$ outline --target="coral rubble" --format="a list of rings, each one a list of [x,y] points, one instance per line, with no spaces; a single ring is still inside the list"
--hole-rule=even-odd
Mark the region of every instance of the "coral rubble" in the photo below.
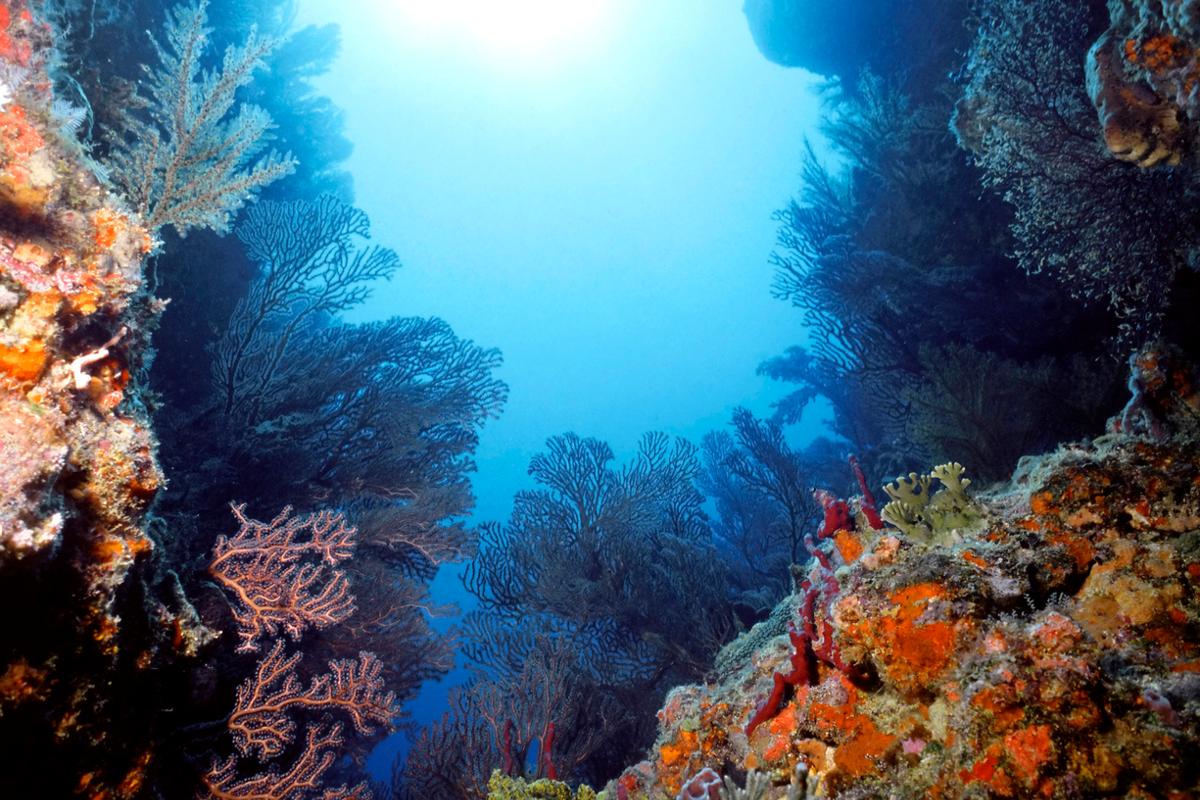
[[[784,796],[800,770],[817,796],[852,797],[1190,797],[1200,790],[1200,456],[1195,446],[1194,371],[1171,359],[1169,386],[1148,385],[1147,365],[1168,363],[1168,355],[1147,351],[1134,358],[1135,386],[1149,394],[1110,426],[1114,433],[1023,460],[1009,484],[968,499],[958,465],[934,471],[947,493],[961,512],[941,517],[930,533],[914,513],[883,513],[912,525],[875,531],[861,511],[838,532],[864,546],[828,548],[816,559],[804,584],[825,586],[817,603],[812,588],[786,599],[781,607],[793,624],[786,636],[773,615],[769,637],[755,630],[727,649],[740,651],[739,659],[720,658],[713,682],[673,690],[660,713],[660,736],[646,760],[624,772],[608,794],[625,798],[677,797],[704,769],[730,777],[754,770],[768,774],[774,786],[762,796]],[[828,658],[808,658],[806,680],[794,680],[797,640]],[[888,488],[912,507],[915,488],[933,482],[914,475]],[[760,721],[772,685],[788,687],[776,709]],[[796,635],[798,621],[823,631],[819,645]],[[1174,391],[1181,402],[1163,400]]]
[[[0,621],[0,734],[9,768],[0,777],[0,795],[23,796],[34,785],[38,796],[65,796],[65,786],[84,797],[131,798],[141,791],[153,752],[152,733],[112,724],[118,714],[136,724],[138,702],[125,703],[120,696],[165,660],[193,652],[196,639],[204,636],[194,611],[169,579],[150,591],[145,580],[154,544],[146,530],[146,510],[162,484],[154,440],[132,376],[139,370],[148,332],[160,308],[142,289],[142,266],[152,238],[88,170],[82,150],[60,127],[61,106],[55,105],[45,67],[52,55],[50,30],[19,0],[0,3],[0,449],[0,603],[8,610]]]

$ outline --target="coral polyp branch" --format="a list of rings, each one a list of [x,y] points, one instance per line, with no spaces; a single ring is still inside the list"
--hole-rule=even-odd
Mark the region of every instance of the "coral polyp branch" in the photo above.
[[[357,660],[339,660],[330,663],[330,672],[317,676],[305,690],[295,671],[301,656],[299,652],[285,657],[283,640],[277,640],[271,651],[259,662],[256,673],[239,688],[235,707],[227,723],[241,755],[268,759],[280,755],[294,738],[295,726],[292,713],[303,710],[341,713],[349,717],[360,734],[369,735],[381,727],[387,727],[397,711],[394,707],[395,694],[383,691],[382,666],[375,654],[362,652]]]
[[[205,43],[211,31],[207,26],[206,0],[176,7],[169,12],[165,41],[152,40],[159,63],[145,67],[147,91],[122,110],[114,130],[109,132],[114,178],[154,232],[169,224],[181,235],[194,228],[207,228],[224,233],[243,204],[264,186],[293,172],[295,165],[291,157],[264,150],[273,121],[264,108],[244,103],[232,114],[238,91],[248,84],[276,44],[273,40],[251,35],[243,46],[227,48],[221,70],[213,72],[202,68]]]
[[[234,597],[234,615],[239,631],[241,651],[255,651],[261,637],[284,633],[296,640],[309,628],[323,628],[345,621],[355,609],[345,571],[333,567],[352,556],[356,529],[346,524],[342,515],[326,511],[295,517],[287,507],[268,524],[246,517],[243,505],[231,507],[241,527],[233,537],[219,537],[209,571]]]
[[[328,726],[314,726],[308,730],[301,754],[288,770],[283,772],[273,769],[248,777],[239,777],[237,757],[232,756],[222,762],[215,762],[204,778],[205,791],[200,797],[215,800],[279,800],[302,797],[320,790],[324,775],[332,765],[342,744],[341,725]]]

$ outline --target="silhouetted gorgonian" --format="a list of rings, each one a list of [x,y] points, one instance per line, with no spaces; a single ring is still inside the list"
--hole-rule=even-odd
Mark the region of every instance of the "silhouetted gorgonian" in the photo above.
[[[907,438],[921,442],[924,450],[936,460],[959,458],[971,464],[976,479],[991,481],[1007,478],[1019,457],[1053,445],[1054,432],[1075,430],[1080,420],[1102,421],[1120,401],[1120,391],[1082,355],[1058,364],[1048,356],[1026,364],[963,344],[921,345],[918,355],[923,370],[920,383],[905,390],[904,397],[909,406]]]
[[[778,506],[769,496],[749,485],[725,465],[738,451],[738,444],[729,432],[723,430],[706,433],[701,444],[702,471],[697,484],[714,504],[717,513],[712,525],[718,548],[726,553],[732,580],[744,596],[739,602],[748,603],[757,615],[758,609],[771,606],[789,587],[787,568],[790,559],[784,542],[786,523]],[[758,597],[744,597],[747,592]]]
[[[1046,0],[988,0],[979,6],[979,32],[967,58],[965,90],[953,123],[962,145],[972,151],[984,172],[986,185],[999,189],[1014,209],[1015,256],[1027,273],[1053,273],[1075,297],[1105,302],[1121,319],[1127,334],[1140,336],[1153,332],[1161,321],[1176,271],[1193,265],[1200,237],[1197,201],[1199,186],[1194,169],[1144,168],[1118,160],[1106,151],[1098,118],[1085,89],[1084,62],[1086,52],[1108,20],[1090,13],[1087,5]]]
[[[812,481],[800,455],[786,443],[781,426],[775,422],[757,419],[748,409],[738,408],[733,415],[734,437],[722,432],[706,435],[702,449],[705,463],[700,482],[701,488],[715,498],[722,521],[728,519],[732,526],[723,538],[742,558],[749,569],[764,576],[764,581],[786,587],[789,579],[788,566],[804,558],[803,537],[815,531],[820,508],[812,496]],[[760,509],[761,500],[766,501],[770,510]]]
[[[776,379],[798,384],[799,388],[778,404],[777,419],[785,423],[798,423],[804,410],[816,397],[825,397],[834,406],[833,432],[849,441],[854,450],[865,452],[895,438],[903,426],[904,408],[899,398],[904,386],[913,382],[919,369],[907,335],[927,318],[919,308],[923,280],[915,275],[917,268],[885,252],[859,250],[849,235],[830,236],[816,245],[806,236],[801,207],[794,204],[780,233],[781,250],[776,252],[777,291],[803,310],[811,343],[791,348],[785,355],[766,361],[759,370]]]
[[[258,425],[275,399],[285,393],[299,378],[310,373],[306,360],[298,357],[313,329],[327,323],[328,318],[365,300],[370,282],[388,278],[401,264],[393,251],[377,246],[359,248],[358,241],[369,236],[369,219],[361,211],[328,195],[314,202],[263,203],[252,208],[236,231],[251,259],[259,264],[260,274],[235,308],[221,339],[216,343],[213,379],[223,415],[244,421],[247,426]]]
[[[487,783],[493,769],[498,769],[502,762],[498,743],[494,739],[492,730],[473,701],[467,688],[458,687],[452,690],[449,697],[450,710],[444,713],[441,719],[423,729],[412,744],[407,759],[394,762],[388,796],[392,800],[485,800]]]
[[[233,491],[258,503],[304,507],[333,499],[354,509],[363,541],[415,577],[428,578],[436,564],[468,554],[472,545],[460,522],[471,502],[468,478],[479,425],[501,407],[507,388],[491,376],[500,354],[461,339],[440,319],[399,318],[359,325],[340,324],[334,316],[366,298],[368,281],[389,276],[399,263],[390,249],[357,246],[368,231],[367,218],[359,211],[327,196],[316,203],[259,203],[237,231],[262,270],[215,343],[211,384],[197,391],[189,423],[172,438],[187,457],[175,466],[193,475],[183,500],[209,508]]]
[[[844,163],[837,175],[808,152],[801,197],[780,213],[775,293],[802,309],[810,341],[762,364],[761,372],[799,386],[777,406],[777,421],[794,424],[813,400],[823,396],[834,408],[833,430],[860,455],[874,482],[908,470],[955,442],[989,440],[983,460],[972,463],[982,478],[1005,476],[1023,450],[999,445],[1020,442],[1046,446],[1103,420],[1103,400],[1090,405],[1081,393],[1097,389],[1097,398],[1109,399],[1120,384],[1116,361],[1082,366],[1102,348],[1097,344],[1114,329],[1101,313],[1084,311],[1052,279],[1013,274],[1008,210],[999,199],[979,191],[978,172],[960,153],[946,125],[951,103],[924,86],[925,103],[915,105],[897,92],[893,81],[865,74],[856,93],[836,98],[826,133]],[[972,411],[972,397],[1000,398],[1026,368],[1032,382],[1063,398],[1079,416],[1014,413],[984,417]],[[956,379],[947,367],[961,362],[928,356],[951,342],[977,353],[989,370],[964,369]],[[945,411],[935,421],[930,413],[935,405]],[[1022,395],[1022,409],[1036,401]]]
[[[237,232],[261,270],[213,342],[212,374],[196,380],[190,406],[176,411],[166,454],[176,492],[168,492],[159,511],[171,526],[165,549],[184,572],[223,528],[217,511],[228,498],[248,501],[252,508],[291,505],[302,510],[319,506],[339,509],[358,530],[356,555],[344,568],[359,609],[349,620],[308,634],[304,651],[317,660],[345,660],[367,646],[380,655],[382,681],[403,702],[425,682],[453,668],[452,638],[435,632],[429,619],[440,612],[430,601],[427,584],[441,564],[462,561],[474,552],[475,536],[464,523],[473,501],[469,480],[479,427],[502,406],[507,388],[492,375],[500,354],[458,338],[443,320],[409,317],[356,325],[342,323],[336,316],[365,299],[369,281],[389,275],[399,264],[390,249],[363,246],[369,223],[362,212],[326,196],[316,203],[258,203]],[[330,780],[353,778],[346,761],[330,766]],[[366,753],[353,742],[348,753],[358,762]]]
[[[682,674],[702,675],[716,649],[732,634],[724,574],[711,545],[711,534],[701,507],[702,497],[692,484],[699,470],[694,447],[680,439],[673,443],[663,433],[644,436],[634,461],[619,471],[609,466],[614,454],[606,443],[565,433],[547,441],[547,452],[532,459],[529,472],[545,488],[517,494],[508,524],[483,526],[479,554],[469,566],[464,581],[484,608],[517,620],[530,613],[547,612],[578,623],[611,622],[628,637],[630,647],[639,639],[656,642],[663,662]]]
[[[762,365],[761,372],[800,386],[779,404],[777,420],[794,424],[811,401],[824,396],[835,408],[834,430],[872,464],[880,447],[890,447],[902,434],[906,409],[900,398],[903,387],[915,381],[919,369],[911,343],[930,336],[929,321],[948,328],[977,324],[961,308],[965,295],[954,290],[971,281],[954,262],[981,254],[987,208],[970,197],[948,203],[947,191],[962,192],[973,180],[969,166],[955,156],[955,143],[944,127],[947,111],[933,104],[913,104],[890,79],[865,72],[854,95],[835,96],[825,134],[844,161],[844,170],[836,175],[808,149],[800,197],[776,215],[781,224],[773,263],[776,268],[774,294],[802,309],[810,341]]]
[[[398,761],[393,773],[393,797],[484,797],[487,778],[494,769],[512,776],[549,777],[598,785],[620,769],[632,752],[629,741],[644,741],[653,734],[654,710],[645,706],[645,685],[655,667],[647,647],[639,664],[624,663],[600,625],[581,627],[548,615],[529,616],[520,626],[489,612],[475,611],[466,618],[462,642],[474,677],[470,684],[452,694],[451,710],[441,721],[423,732],[405,761]],[[466,753],[465,757],[451,757],[426,751],[435,742],[454,753]]]
[[[532,459],[529,471],[543,488],[517,494],[508,524],[483,526],[478,557],[469,564],[464,581],[482,608],[470,616],[463,647],[490,679],[516,680],[528,653],[537,651],[539,637],[574,654],[567,678],[584,696],[625,708],[621,717],[601,723],[596,707],[586,706],[580,720],[561,732],[565,740],[575,741],[587,731],[615,725],[625,733],[607,737],[602,750],[583,758],[577,768],[593,779],[606,779],[652,735],[653,710],[667,688],[685,678],[703,675],[718,647],[735,633],[728,579],[701,508],[703,498],[692,485],[700,470],[694,446],[656,433],[643,437],[634,460],[620,470],[612,468],[613,452],[604,442],[568,434],[549,439],[546,452]]]

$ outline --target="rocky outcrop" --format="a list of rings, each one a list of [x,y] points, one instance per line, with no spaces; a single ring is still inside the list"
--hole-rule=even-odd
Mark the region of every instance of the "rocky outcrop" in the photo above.
[[[158,308],[143,286],[143,264],[154,243],[148,233],[96,177],[70,131],[80,112],[53,98],[46,66],[52,59],[51,33],[21,2],[0,2],[0,609],[0,739],[6,766],[0,773],[0,795],[7,797],[135,797],[154,758],[154,731],[146,720],[155,703],[151,677],[156,669],[193,649],[205,633],[171,576],[149,581],[154,542],[147,532],[147,511],[163,481],[155,455],[156,444],[135,381]]]
[[[1180,164],[1187,153],[1195,150],[1200,99],[1200,5],[1193,0],[1109,0],[1110,25],[1089,50],[1087,58],[1087,88],[1100,120],[1106,147],[1116,158],[1145,167]]]
[[[619,798],[671,798],[694,789],[693,779],[707,769],[735,779],[754,769],[773,782],[764,796],[896,797],[1186,797],[1200,791],[1200,458],[1193,436],[1200,409],[1196,372],[1172,354],[1147,350],[1133,358],[1135,399],[1104,436],[1023,461],[1009,484],[972,500],[970,512],[946,517],[929,530],[874,529],[863,516],[827,538],[805,579],[805,590],[784,602],[786,631],[774,617],[730,646],[712,683],[675,689],[660,712],[660,736],[646,761],[626,771],[610,790]],[[932,479],[914,475],[890,487],[895,502],[933,506]],[[934,473],[963,506],[961,471],[953,468]]]

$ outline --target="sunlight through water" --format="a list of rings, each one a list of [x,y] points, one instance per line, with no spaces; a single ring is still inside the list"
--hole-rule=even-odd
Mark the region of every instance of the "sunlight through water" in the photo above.
[[[611,26],[618,0],[464,0],[384,0],[384,4],[413,35],[450,40],[501,63],[552,66],[599,44]]]

